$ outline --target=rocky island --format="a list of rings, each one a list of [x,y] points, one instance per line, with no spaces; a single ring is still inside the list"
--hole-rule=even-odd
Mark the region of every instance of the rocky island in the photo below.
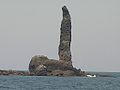
[[[62,9],[63,14],[63,18],[61,24],[61,26],[60,31],[61,29],[60,37],[60,41],[58,53],[59,57],[59,60],[49,59],[48,57],[39,55],[38,56],[34,56],[31,60],[29,66],[29,70],[31,75],[44,76],[71,76],[84,76],[87,74],[79,69],[75,69],[77,68],[73,67],[72,62],[71,48],[71,17],[68,10],[66,6],[63,6]]]
[[[23,71],[7,70],[0,70],[0,75],[15,75],[32,76],[86,76],[89,74],[85,72],[80,70],[81,69],[75,69],[77,68],[73,67],[72,63],[71,46],[71,17],[68,10],[66,6],[63,6],[62,9],[63,14],[63,18],[61,23],[60,34],[60,43],[58,49],[59,60],[51,59],[50,59],[46,56],[37,55],[33,57],[32,58],[29,64],[29,71]]]

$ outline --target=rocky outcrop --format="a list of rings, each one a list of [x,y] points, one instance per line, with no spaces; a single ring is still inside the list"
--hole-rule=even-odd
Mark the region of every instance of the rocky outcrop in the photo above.
[[[22,71],[10,70],[0,70],[0,75],[13,76],[14,74],[14,76],[18,75],[25,76],[29,76],[31,74],[27,71]]]
[[[87,74],[79,69],[77,69],[71,66],[71,63],[61,60],[48,59],[46,56],[42,56],[39,55],[35,56],[31,59],[29,66],[30,75],[45,76],[84,76]]]
[[[60,37],[60,41],[58,54],[59,56],[59,60],[49,59],[48,57],[44,56],[37,55],[37,56],[32,57],[32,58],[29,64],[29,72],[27,71],[23,71],[7,70],[0,70],[0,75],[14,75],[31,76],[85,76],[90,75],[90,74],[80,70],[81,69],[77,69],[73,67],[71,57],[72,59],[71,53],[71,49],[70,51],[71,45],[71,18],[68,10],[65,5],[63,8],[62,6],[63,16],[63,17],[60,30],[61,30]]]
[[[71,44],[71,18],[68,10],[65,5],[62,9],[63,13],[63,19],[61,24],[61,28],[60,41],[58,54],[59,56],[59,60],[62,60],[72,62],[71,59],[71,50],[70,52]]]
[[[71,55],[71,49],[70,51],[71,45],[71,18],[68,10],[65,5],[63,8],[62,6],[63,15],[63,19],[61,25],[60,41],[58,54],[59,56],[59,60],[49,59],[45,56],[42,56],[38,55],[33,57],[30,62],[29,66],[29,70],[31,75],[46,76],[44,75],[53,76],[84,76],[86,73],[83,72],[79,69],[74,68],[72,64]]]
[[[48,73],[50,73],[55,70],[61,70],[66,71],[67,70],[71,70],[74,68],[72,67],[70,62],[66,62],[62,60],[59,60],[49,59],[45,56],[43,56],[37,55],[39,56],[34,56],[31,60],[30,64],[29,65],[29,71],[33,74],[34,73],[36,75],[51,75]]]

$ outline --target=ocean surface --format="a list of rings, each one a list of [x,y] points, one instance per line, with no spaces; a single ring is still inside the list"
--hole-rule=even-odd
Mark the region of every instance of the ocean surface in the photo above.
[[[120,90],[120,73],[104,73],[100,72],[102,73],[96,73],[104,76],[100,77],[96,77],[92,78],[88,77],[58,77],[42,76],[0,76],[0,90]]]

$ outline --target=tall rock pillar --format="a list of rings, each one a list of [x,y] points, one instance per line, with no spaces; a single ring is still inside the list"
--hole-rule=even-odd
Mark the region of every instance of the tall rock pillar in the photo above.
[[[63,5],[62,9],[63,13],[63,19],[61,25],[61,30],[60,28],[61,32],[60,37],[59,52],[58,50],[59,58],[59,60],[61,60],[69,62],[69,61],[72,62],[71,59],[71,49],[70,51],[71,45],[71,18],[68,10],[65,5],[64,7]]]

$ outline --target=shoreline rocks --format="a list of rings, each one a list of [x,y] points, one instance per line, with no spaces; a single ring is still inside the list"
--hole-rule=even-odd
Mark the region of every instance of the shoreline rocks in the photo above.
[[[39,56],[34,56],[31,60],[29,66],[29,70],[31,75],[42,76],[86,76],[87,74],[86,72],[82,71],[79,69],[77,69],[73,67],[70,65],[68,65],[72,63],[70,62],[68,62],[61,60],[48,59],[46,56],[42,56],[38,55]]]
[[[31,60],[31,61],[29,65],[29,70],[31,73],[35,73],[37,75],[42,75],[44,74],[39,74],[44,71],[44,73],[45,75],[47,71],[47,75],[51,75],[49,74],[56,70],[61,70],[66,71],[67,70],[71,70],[74,68],[71,66],[71,62],[66,62],[62,60],[59,60],[49,59],[45,56],[39,56],[41,55],[37,56],[34,56]],[[39,69],[40,66],[44,66],[40,68]],[[46,68],[43,68],[44,67]]]
[[[77,73],[77,74],[75,74],[75,71],[72,70],[65,70],[65,71],[64,70],[54,70],[46,74],[44,74],[42,73],[42,74],[40,73],[40,74],[30,73],[29,71],[17,71],[17,70],[0,70],[0,76],[60,76],[60,77],[64,77],[64,76],[83,76],[83,77],[86,77],[88,73],[84,72],[84,71],[80,71],[80,74]],[[78,75],[77,75],[78,74]]]
[[[28,71],[22,71],[10,70],[0,70],[0,75],[9,76],[14,76],[18,75],[23,76],[30,76],[30,72]]]

